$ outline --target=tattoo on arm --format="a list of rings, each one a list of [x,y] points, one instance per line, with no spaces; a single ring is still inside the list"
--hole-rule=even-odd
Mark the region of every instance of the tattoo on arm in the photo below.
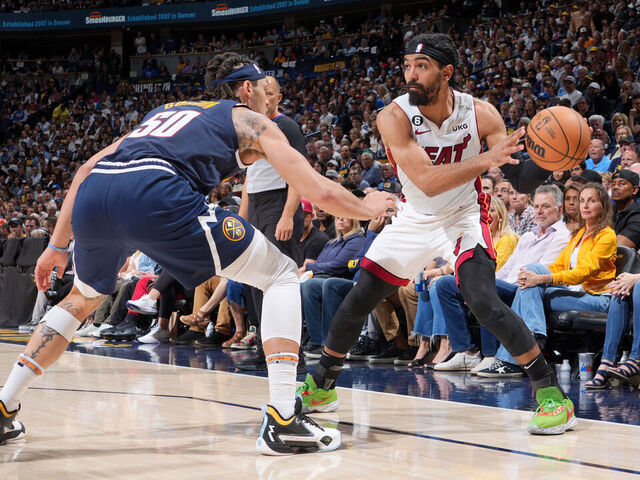
[[[260,151],[258,140],[261,135],[266,131],[269,120],[265,117],[246,108],[239,107],[235,108],[232,116],[235,129],[237,134],[239,147],[239,151],[248,150],[253,150]]]
[[[33,352],[24,352],[30,357],[35,360],[37,359],[39,353],[48,345],[52,342],[56,335],[61,336],[57,331],[49,327],[43,323],[37,333],[39,333],[41,337],[41,341],[39,345],[35,349]]]

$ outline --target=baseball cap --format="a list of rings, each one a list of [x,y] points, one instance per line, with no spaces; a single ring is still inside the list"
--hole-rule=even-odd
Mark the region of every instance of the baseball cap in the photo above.
[[[229,205],[234,205],[239,206],[240,202],[235,198],[237,197],[229,196],[220,200],[219,204],[220,206]]]
[[[386,192],[393,193],[399,193],[402,191],[402,187],[398,182],[392,181],[387,181],[389,182],[384,182],[380,188],[379,189]]]
[[[538,94],[538,98],[541,99],[550,99],[550,95],[546,92],[541,92]]]
[[[624,142],[631,143],[635,143],[634,137],[632,135],[628,134],[623,134],[620,138],[618,143]]]
[[[9,226],[13,226],[22,225],[23,223],[22,219],[18,217],[13,217],[9,222]]]
[[[314,212],[312,204],[307,200],[303,198],[301,198],[301,201],[303,212],[307,213],[311,213],[313,214]]]
[[[588,169],[583,171],[581,175],[576,178],[583,180],[586,183],[593,182],[598,183],[602,183],[602,178],[599,173],[593,170]]]
[[[522,82],[521,88],[527,88],[531,89],[531,84],[528,82],[524,82],[523,84]]]
[[[601,89],[600,85],[596,82],[591,82],[588,86],[588,88],[594,88],[598,90],[602,90]]]
[[[327,168],[330,164],[331,165],[335,166],[334,170],[337,170],[338,166],[339,166],[337,161],[332,159],[328,161],[327,162]]]
[[[614,179],[618,178],[622,178],[630,183],[634,186],[639,186],[640,178],[637,173],[631,170],[627,169],[622,169],[615,173],[612,178]]]
[[[576,83],[576,79],[573,76],[569,75],[564,78],[564,82],[568,82],[566,81],[573,82],[574,84]]]
[[[331,178],[337,178],[339,177],[339,173],[336,170],[330,169],[325,172],[325,176]]]

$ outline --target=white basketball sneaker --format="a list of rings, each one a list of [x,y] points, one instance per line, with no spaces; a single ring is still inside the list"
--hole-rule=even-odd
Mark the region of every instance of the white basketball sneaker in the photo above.
[[[126,302],[127,308],[133,312],[145,315],[156,316],[158,313],[158,309],[156,303],[156,301],[151,299],[148,294],[144,294],[143,296],[136,300],[130,300]]]
[[[161,329],[158,323],[156,323],[149,332],[145,335],[137,339],[137,342],[145,344],[154,344],[165,343],[169,342],[170,338],[170,331],[167,329]]]
[[[341,432],[336,429],[322,427],[301,412],[288,419],[283,419],[275,407],[268,405],[263,405],[262,410],[264,417],[256,447],[258,452],[265,455],[288,455],[298,453],[325,452],[336,450],[341,444]],[[300,412],[300,402],[298,402],[296,411]]]

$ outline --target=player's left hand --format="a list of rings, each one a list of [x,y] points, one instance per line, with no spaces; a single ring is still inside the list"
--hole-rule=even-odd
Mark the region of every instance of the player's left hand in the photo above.
[[[68,260],[68,256],[66,252],[59,252],[55,251],[50,248],[46,248],[39,258],[34,273],[36,284],[39,291],[44,291],[50,288],[51,284],[51,273],[55,267],[58,267],[58,272],[63,272],[66,266]],[[61,273],[58,275],[62,276]]]
[[[288,216],[283,215],[279,220],[276,227],[275,236],[276,240],[281,241],[288,241],[292,237],[293,231],[293,218]]]
[[[391,193],[380,191],[374,191],[366,195],[362,201],[364,205],[370,213],[368,214],[369,218],[373,218],[383,216],[387,209],[395,206],[395,199]]]

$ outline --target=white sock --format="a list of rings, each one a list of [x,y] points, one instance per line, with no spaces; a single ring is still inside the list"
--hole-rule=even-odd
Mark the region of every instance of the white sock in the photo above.
[[[294,415],[295,405],[296,376],[297,372],[298,356],[296,353],[284,352],[270,355],[266,358],[269,382],[270,396],[270,400],[269,404],[277,409],[284,420],[290,418]]]
[[[44,369],[34,360],[24,354],[20,354],[5,384],[0,392],[0,399],[4,404],[6,408],[9,412],[15,411],[19,406],[21,400],[24,393],[34,380],[44,373]]]

